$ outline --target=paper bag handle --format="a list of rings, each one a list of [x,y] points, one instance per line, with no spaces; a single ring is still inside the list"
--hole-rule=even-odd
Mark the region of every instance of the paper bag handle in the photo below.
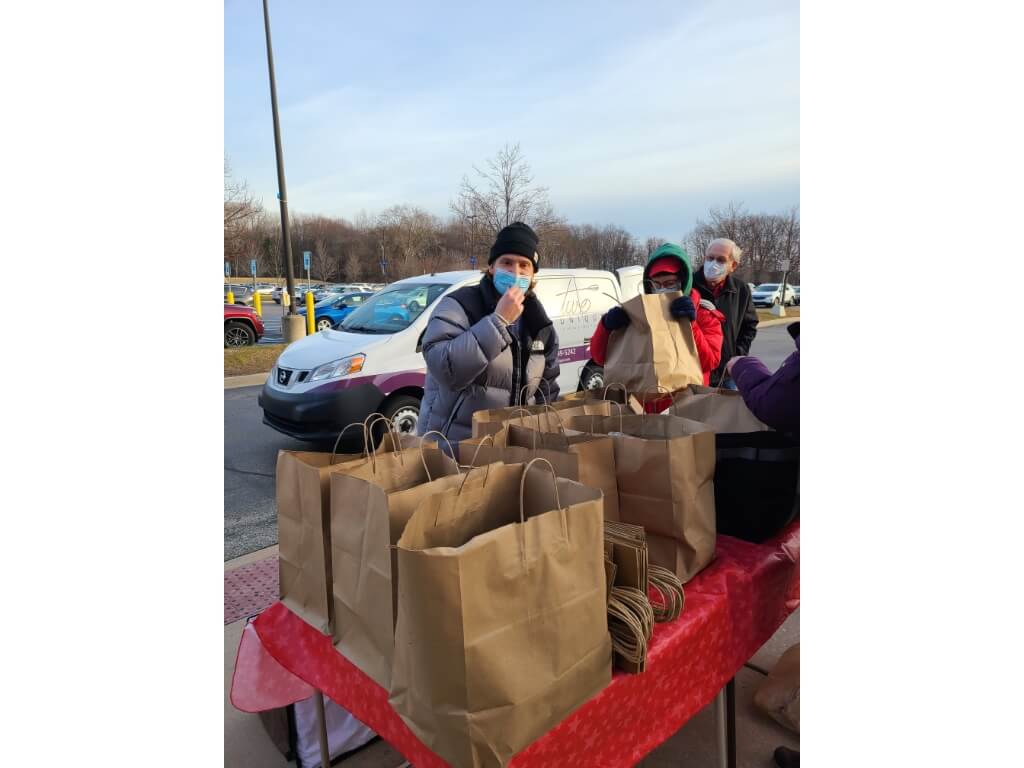
[[[529,380],[521,389],[519,393],[519,402],[525,406],[525,392],[532,383],[536,383],[537,385],[536,393],[542,397],[545,405],[550,404],[548,393],[543,391],[540,386],[544,381],[543,377],[537,377]]]
[[[508,420],[511,421],[515,418],[522,420],[524,416],[528,419],[536,415],[531,413],[525,408],[520,408],[513,409],[512,413],[512,417]],[[539,421],[538,424],[539,427]]]
[[[521,479],[519,500],[520,522],[525,524],[525,502],[524,498],[526,477],[533,465],[540,462],[547,466],[551,474],[554,490],[556,502],[556,508],[562,510],[557,483],[557,476],[552,464],[546,459],[540,458],[536,458],[528,462],[524,468]]]
[[[607,384],[604,389],[602,395],[602,399],[607,399],[607,395],[608,391],[614,387],[617,388],[621,388],[624,394],[624,400],[628,401],[629,394],[627,387],[623,383],[619,382],[613,382]]]
[[[560,432],[564,435],[565,429],[560,415],[557,410],[549,404],[545,403],[542,409],[542,413],[546,414],[549,412],[554,415],[558,423]],[[540,414],[537,414],[538,418],[538,427],[540,424],[540,420],[539,418]]]
[[[343,429],[339,434],[333,447],[330,460],[328,465],[334,465],[337,450],[342,438],[349,428],[354,426],[363,428],[364,434],[364,451],[366,444],[366,427],[365,422],[353,422],[344,427]]]
[[[490,440],[492,446],[494,446],[494,434],[488,434],[482,438],[479,444],[478,444],[469,464],[464,466],[470,469],[476,467],[475,463],[480,450],[487,441]],[[507,446],[507,439],[506,444]]]
[[[433,480],[428,469],[423,447],[424,439],[428,436],[433,434],[438,436],[445,441],[451,453],[452,458],[455,463],[458,474],[462,474],[461,470],[455,457],[455,453],[451,443],[446,435],[436,430],[431,430],[423,434],[420,440],[419,449],[422,463],[428,478],[431,482]]]
[[[549,403],[547,394],[542,391],[540,387],[540,384],[543,380],[542,376],[528,381],[521,389],[520,388],[518,402],[519,404],[526,405],[525,399],[526,393],[531,384],[535,382],[537,383],[537,393],[543,397],[545,405]]]
[[[367,417],[366,421],[364,422],[367,426],[365,440],[369,443],[372,439],[372,430],[376,423],[383,421],[388,427],[386,434],[391,440],[394,452],[398,454],[401,464],[404,468],[404,458],[399,439],[400,433],[393,421],[378,413],[374,413]]]
[[[471,473],[467,472],[463,475],[463,479],[459,486],[456,496],[460,495]],[[486,486],[489,476],[490,469],[494,462],[492,462],[487,464],[484,478],[483,485]]]

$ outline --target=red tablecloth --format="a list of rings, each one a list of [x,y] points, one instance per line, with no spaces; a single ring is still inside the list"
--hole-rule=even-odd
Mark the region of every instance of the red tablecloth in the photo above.
[[[514,758],[511,765],[520,768],[560,765],[631,766],[677,731],[709,702],[799,605],[799,524],[798,520],[773,539],[758,546],[725,536],[719,536],[715,561],[685,587],[685,609],[677,621],[656,625],[649,651],[647,669],[641,676],[616,672],[610,685]],[[317,688],[369,726],[419,768],[441,767],[447,765],[416,738],[388,704],[388,693],[333,649],[330,637],[319,633],[277,602],[252,622],[264,650],[293,675]],[[251,708],[260,698],[260,681],[241,673],[243,667],[256,670],[263,666],[239,661],[233,682],[232,699],[245,700]],[[267,686],[266,700],[281,706],[281,679],[273,697]]]

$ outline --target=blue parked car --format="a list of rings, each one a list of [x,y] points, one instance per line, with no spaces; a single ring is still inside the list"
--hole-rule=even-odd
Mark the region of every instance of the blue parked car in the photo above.
[[[314,305],[315,329],[319,331],[336,327],[347,315],[360,306],[373,294],[368,292],[355,292],[339,295],[335,294],[327,297]],[[298,308],[298,315],[306,315],[306,307]]]
[[[375,322],[386,323],[402,328],[406,327],[422,313],[425,307],[431,304],[436,295],[430,295],[427,286],[412,286],[410,290],[388,292],[383,294],[373,305]]]

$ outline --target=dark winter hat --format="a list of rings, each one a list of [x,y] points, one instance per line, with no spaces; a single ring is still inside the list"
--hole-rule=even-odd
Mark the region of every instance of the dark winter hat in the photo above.
[[[490,250],[488,264],[493,264],[496,259],[503,254],[514,253],[532,260],[535,273],[539,268],[539,256],[537,252],[539,238],[532,228],[525,223],[517,221],[505,227],[499,232],[495,241]]]

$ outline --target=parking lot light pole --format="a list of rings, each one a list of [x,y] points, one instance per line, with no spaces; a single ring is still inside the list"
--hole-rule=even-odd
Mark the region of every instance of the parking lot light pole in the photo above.
[[[286,186],[283,161],[283,155],[276,90],[276,86],[269,17],[268,0],[263,0],[263,7],[269,78],[279,191],[278,195],[280,210],[284,256],[286,267],[286,287],[289,297],[294,293],[294,269],[290,239]],[[305,325],[302,318],[297,313],[293,302],[289,302],[287,314],[282,317],[282,329],[285,342],[290,343],[305,335]]]

